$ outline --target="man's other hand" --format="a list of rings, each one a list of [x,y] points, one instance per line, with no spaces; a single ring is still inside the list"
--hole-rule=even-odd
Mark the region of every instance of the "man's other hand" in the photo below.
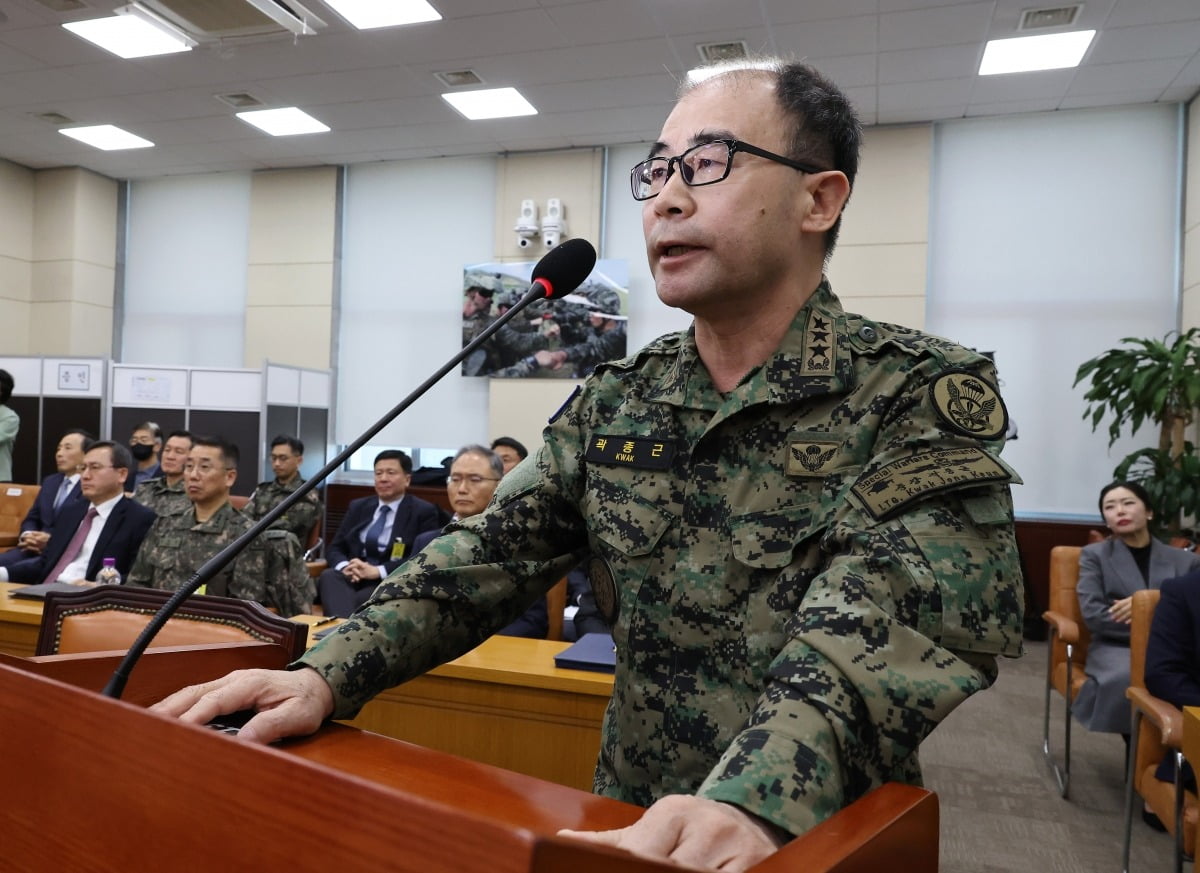
[[[238,738],[266,744],[285,737],[305,735],[315,732],[333,711],[334,702],[331,689],[315,670],[308,668],[291,671],[254,669],[235,671],[218,680],[184,688],[152,706],[151,711],[173,716],[192,724],[206,724],[218,716],[249,709],[258,713],[241,728]]]
[[[671,795],[661,799],[648,808],[639,821],[625,828],[595,832],[564,830],[559,832],[560,836],[616,847],[636,855],[656,860],[666,860],[697,868],[741,873],[774,853],[784,841],[770,825],[732,805],[688,795]]]

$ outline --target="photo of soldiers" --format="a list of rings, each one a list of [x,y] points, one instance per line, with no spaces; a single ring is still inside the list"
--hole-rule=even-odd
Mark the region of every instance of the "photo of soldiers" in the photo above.
[[[498,378],[576,378],[588,375],[598,363],[625,357],[628,302],[628,267],[624,261],[602,260],[578,290],[556,301],[536,301],[507,323],[462,363],[462,375]],[[528,288],[534,262],[505,264],[491,263],[467,266],[463,275],[463,343],[464,347],[520,300]]]

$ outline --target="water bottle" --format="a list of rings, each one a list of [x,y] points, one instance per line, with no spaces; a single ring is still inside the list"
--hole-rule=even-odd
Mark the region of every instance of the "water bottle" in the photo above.
[[[103,559],[102,566],[97,575],[97,584],[121,584],[121,576],[115,565],[115,558],[107,557]]]

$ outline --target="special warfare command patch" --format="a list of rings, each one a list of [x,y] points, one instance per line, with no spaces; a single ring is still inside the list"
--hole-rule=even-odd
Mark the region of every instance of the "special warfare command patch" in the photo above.
[[[931,385],[929,391],[934,408],[941,419],[957,432],[983,440],[995,439],[1007,432],[1008,422],[1007,411],[996,389],[986,380],[976,374],[960,371],[949,371],[938,376]]]
[[[997,460],[980,448],[971,447],[925,452],[893,462],[858,479],[851,489],[875,519],[880,520],[926,495],[969,484],[1012,480],[1009,471]]]
[[[662,470],[669,469],[674,453],[674,446],[669,441],[629,436],[593,435],[589,441],[585,456],[586,461],[613,466],[624,466],[639,469],[653,469]]]

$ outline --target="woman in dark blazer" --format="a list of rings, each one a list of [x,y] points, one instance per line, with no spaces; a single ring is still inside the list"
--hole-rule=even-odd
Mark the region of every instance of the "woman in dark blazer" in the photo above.
[[[1200,555],[1166,545],[1149,535],[1149,521],[1154,517],[1145,488],[1134,482],[1115,482],[1102,489],[1098,506],[1112,537],[1084,548],[1080,560],[1080,574],[1077,590],[1082,616],[1091,633],[1085,669],[1087,679],[1071,708],[1075,717],[1090,730],[1126,734],[1130,731],[1130,707],[1124,694],[1129,684],[1130,665],[1129,644],[1132,594],[1139,589],[1160,587],[1163,580],[1200,569]]]

